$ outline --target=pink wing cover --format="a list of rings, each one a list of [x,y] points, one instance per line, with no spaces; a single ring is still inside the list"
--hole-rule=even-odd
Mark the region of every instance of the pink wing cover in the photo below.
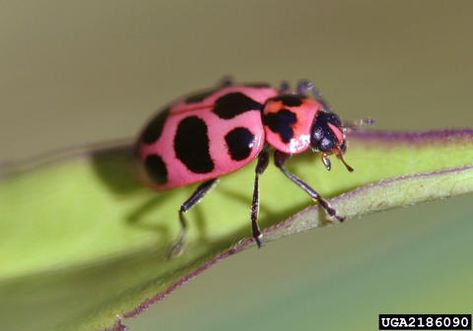
[[[179,100],[171,106],[169,115],[166,120],[159,139],[151,144],[140,144],[139,154],[141,159],[145,160],[148,155],[157,154],[162,158],[167,169],[167,182],[162,185],[154,185],[158,189],[163,190],[211,179],[236,171],[252,161],[257,156],[264,146],[265,140],[264,131],[261,118],[261,111],[257,109],[244,112],[230,119],[223,119],[212,111],[215,101],[225,94],[239,92],[244,94],[255,101],[263,105],[267,99],[276,95],[277,91],[271,87],[263,88],[256,88],[236,85],[222,88],[198,102],[186,103],[185,99]],[[174,148],[174,140],[179,123],[185,118],[191,116],[196,116],[206,123],[209,142],[209,153],[214,164],[214,169],[207,173],[195,173],[188,169],[177,157]],[[250,154],[246,159],[239,161],[233,160],[229,154],[225,139],[227,133],[236,127],[243,127],[249,130],[255,137]]]

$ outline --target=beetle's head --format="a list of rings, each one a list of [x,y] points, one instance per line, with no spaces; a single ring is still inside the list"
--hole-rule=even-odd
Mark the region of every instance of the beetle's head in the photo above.
[[[331,164],[328,156],[334,154],[339,158],[346,167],[349,172],[354,170],[347,164],[343,158],[343,154],[346,150],[346,145],[345,130],[339,117],[334,113],[323,109],[319,111],[314,119],[311,129],[310,142],[311,147],[314,152],[320,152],[322,160],[327,170],[331,170]]]

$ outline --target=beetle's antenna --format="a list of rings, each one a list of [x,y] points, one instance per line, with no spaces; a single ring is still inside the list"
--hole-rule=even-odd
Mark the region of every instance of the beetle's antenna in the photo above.
[[[347,121],[342,123],[342,127],[344,131],[358,130],[365,126],[371,126],[375,124],[375,120],[370,118],[363,118],[365,119],[361,119],[352,121]]]
[[[354,170],[351,166],[347,164],[343,157],[343,155],[342,151],[338,148],[336,151],[336,155],[344,165],[349,172],[353,172]]]

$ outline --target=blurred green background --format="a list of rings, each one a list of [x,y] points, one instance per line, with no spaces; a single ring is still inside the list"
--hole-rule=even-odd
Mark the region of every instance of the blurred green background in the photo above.
[[[157,108],[181,94],[212,85],[224,75],[230,74],[240,81],[267,81],[275,84],[284,79],[293,82],[300,78],[313,79],[342,118],[353,119],[369,116],[375,118],[379,129],[408,130],[473,126],[471,89],[473,81],[473,3],[469,1],[221,1],[30,1],[4,1],[0,3],[0,160],[23,158],[54,149],[122,137],[134,136]],[[337,227],[321,229],[269,244],[263,249],[246,251],[209,270],[136,319],[127,323],[133,330],[377,330],[377,313],[432,312],[473,312],[473,221],[473,209],[470,195],[453,199],[378,214]]]

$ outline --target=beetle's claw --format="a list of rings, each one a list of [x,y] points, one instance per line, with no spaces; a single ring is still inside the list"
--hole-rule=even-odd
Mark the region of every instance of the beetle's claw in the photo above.
[[[182,231],[179,235],[179,236],[175,243],[172,245],[167,254],[167,257],[168,259],[173,258],[179,256],[183,253],[185,244],[185,236],[183,232]]]

